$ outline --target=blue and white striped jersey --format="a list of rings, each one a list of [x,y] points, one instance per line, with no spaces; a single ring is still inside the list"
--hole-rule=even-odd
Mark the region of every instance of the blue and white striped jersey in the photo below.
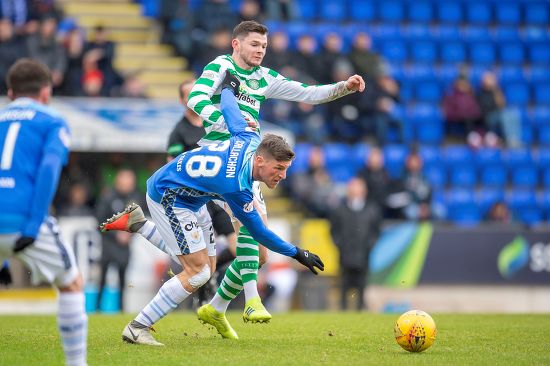
[[[253,204],[252,177],[254,154],[261,141],[259,134],[248,126],[241,114],[235,98],[230,90],[222,90],[221,110],[232,137],[215,145],[204,146],[181,154],[161,168],[150,177],[147,183],[147,194],[155,201],[165,206],[172,206],[186,208],[196,211],[211,199],[220,199],[226,201],[237,219],[245,226],[256,240],[272,250],[291,257],[297,253],[295,246],[282,240],[265,226]]]
[[[35,237],[46,215],[56,189],[62,165],[66,163],[69,155],[70,133],[68,126],[62,117],[50,108],[30,98],[19,98],[0,111],[0,233],[21,233],[25,236]]]

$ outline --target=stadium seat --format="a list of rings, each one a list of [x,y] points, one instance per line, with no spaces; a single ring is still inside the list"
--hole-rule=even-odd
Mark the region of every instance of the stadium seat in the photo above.
[[[363,143],[357,143],[351,147],[353,151],[353,159],[358,168],[358,169],[362,167],[364,165],[367,158],[370,154],[371,147],[367,144]]]
[[[550,61],[550,48],[548,43],[542,42],[535,42],[537,43],[532,43],[527,47],[529,47],[528,51],[529,57],[530,62],[534,64],[547,65]]]
[[[530,25],[534,25],[547,26],[550,21],[549,10],[549,6],[548,2],[534,2],[530,3],[525,3],[525,23]]]
[[[482,168],[480,168],[480,183],[488,187],[497,187],[501,188],[505,186],[507,182],[507,172],[506,168],[504,164],[493,164],[491,165],[485,166]]]
[[[468,188],[473,188],[477,183],[477,177],[476,170],[474,166],[469,164],[460,165],[456,165],[449,169],[449,181],[451,185],[455,187]]]
[[[538,143],[541,145],[546,146],[550,146],[550,124],[543,124],[538,127]]]
[[[502,164],[502,157],[501,150],[496,148],[481,148],[475,152],[475,157],[476,163],[480,170],[487,166],[494,165]]]
[[[420,102],[433,103],[437,104],[442,100],[443,94],[439,84],[437,81],[423,81],[415,84],[415,99]]]
[[[454,188],[447,191],[445,195],[445,201],[448,211],[447,218],[456,224],[465,226],[476,225],[481,219],[481,212],[475,200],[472,190],[460,188]]]
[[[393,62],[402,62],[406,61],[408,57],[407,52],[406,46],[404,42],[400,40],[395,40],[393,41],[383,42],[382,46],[379,48],[382,55],[389,60]]]
[[[542,213],[538,206],[536,194],[533,190],[525,189],[514,189],[506,193],[505,198],[506,203],[511,209],[514,215],[523,223],[529,225],[538,224],[542,219]]]
[[[315,0],[298,0],[298,4],[299,18],[303,20],[307,20],[311,21],[316,19],[318,15],[318,7],[319,2]]]
[[[548,68],[543,66],[536,65],[529,68],[527,73],[529,82],[534,83],[550,82],[550,71]]]
[[[518,3],[514,2],[500,2],[495,7],[495,12],[496,12],[495,16],[497,23],[502,24],[513,25],[517,25],[521,22],[521,18],[520,7]]]
[[[351,19],[355,21],[366,22],[375,19],[375,9],[374,2],[369,0],[349,0],[348,5],[349,12]]]
[[[478,205],[481,211],[483,216],[486,216],[493,205],[498,202],[504,201],[504,193],[502,189],[487,187],[481,187],[475,194],[475,198]]]
[[[466,146],[462,145],[452,145],[443,148],[442,151],[444,160],[448,168],[451,169],[457,166],[464,165],[470,165],[474,160],[474,156],[470,148]]]
[[[403,173],[405,160],[408,154],[408,150],[406,146],[394,144],[390,144],[383,147],[383,151],[386,167],[390,176],[394,178],[400,178]]]
[[[522,69],[515,66],[506,65],[497,69],[496,73],[498,78],[501,85],[516,82],[525,82],[525,77]]]
[[[411,42],[431,40],[432,38],[429,27],[423,24],[409,24],[401,26],[401,33],[407,41]]]
[[[422,63],[418,63],[414,64],[411,64],[405,67],[403,71],[404,78],[411,82],[415,82],[433,80],[433,66]]]
[[[435,2],[437,9],[437,20],[442,23],[458,23],[462,22],[463,18],[462,8],[460,2],[455,2],[445,1],[443,2]]]
[[[423,174],[427,181],[435,188],[444,188],[446,184],[446,171],[444,165],[440,162],[424,162],[423,169]]]
[[[465,61],[466,57],[466,50],[464,44],[460,42],[457,41],[453,42],[443,42],[441,45],[441,52],[440,50],[441,55],[440,57],[443,62],[453,63],[457,62],[461,62]]]
[[[323,151],[325,159],[325,166],[328,173],[335,182],[345,182],[355,175],[359,167],[358,163],[354,159],[350,159],[353,155],[352,147],[346,144],[340,143],[332,143],[323,145]]]
[[[330,21],[335,21],[340,22],[346,20],[347,16],[346,2],[342,1],[323,1],[319,3],[319,14],[321,20]]]
[[[522,165],[527,165],[533,163],[533,158],[530,149],[526,147],[511,149],[506,150],[503,157],[506,164],[509,168],[513,168]]]
[[[535,160],[537,165],[542,172],[543,168],[545,170],[550,170],[550,147],[540,147],[537,151]]]
[[[301,173],[306,171],[309,163],[309,158],[310,152],[312,145],[308,143],[299,143],[294,146],[295,158],[292,163],[288,171],[290,175],[297,173]]]
[[[466,19],[468,23],[486,25],[490,23],[492,19],[492,16],[490,3],[482,1],[480,2],[472,2],[467,4],[466,9]]]
[[[443,89],[446,91],[459,75],[459,71],[456,65],[452,63],[448,64],[443,64],[435,68],[434,73],[435,71],[435,76],[443,85]]]
[[[491,65],[495,63],[496,58],[494,46],[491,42],[475,42],[470,45],[470,53],[469,57],[470,61],[474,64],[483,65]]]
[[[460,30],[457,26],[441,24],[439,26],[435,26],[431,29],[434,35],[435,40],[442,42],[453,42],[461,39],[461,35]]]
[[[520,41],[520,35],[519,31],[517,27],[505,26],[496,25],[492,32],[492,39],[497,42],[516,42]]]
[[[414,137],[420,144],[440,144],[443,139],[443,123],[441,113],[437,107],[430,103],[412,105],[407,111],[407,116],[411,123]]]
[[[529,88],[526,83],[512,83],[504,86],[504,93],[506,97],[508,104],[513,105],[520,106],[524,106],[529,103],[530,97]]]
[[[535,188],[538,182],[538,174],[536,166],[533,164],[526,164],[524,165],[520,165],[511,169],[511,181],[513,185],[517,188]]]
[[[432,63],[436,61],[437,57],[437,53],[435,43],[431,41],[420,41],[418,42],[412,42],[410,51],[412,60],[416,62]]]
[[[500,44],[499,51],[499,58],[502,63],[507,64],[522,64],[525,60],[525,55],[523,45],[519,42],[508,42],[506,43]]]
[[[418,152],[424,164],[440,163],[441,161],[440,151],[439,147],[435,146],[427,145],[420,145],[418,149]]]
[[[491,33],[488,27],[478,26],[464,26],[460,31],[461,38],[460,39],[466,42],[475,43],[493,43],[494,41],[492,38]]]
[[[550,83],[542,83],[534,85],[534,99],[536,103],[541,104],[546,104],[546,105],[550,104]]]
[[[404,10],[402,1],[385,1],[383,2],[379,2],[379,17],[381,21],[386,22],[402,22],[404,19]]]
[[[546,189],[538,193],[536,197],[537,201],[537,205],[539,209],[543,211],[547,221],[550,221],[550,190]]]
[[[544,169],[542,170],[542,174],[541,181],[543,186],[547,188],[550,188],[550,169]]]
[[[413,2],[409,2],[407,8],[407,17],[410,22],[429,23],[433,21],[433,10],[432,3],[427,1],[417,1]]]

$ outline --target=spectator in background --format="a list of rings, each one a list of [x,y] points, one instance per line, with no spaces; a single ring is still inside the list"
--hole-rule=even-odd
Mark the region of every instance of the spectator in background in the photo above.
[[[459,136],[471,140],[471,144],[478,145],[479,141],[475,141],[476,136],[475,132],[479,127],[481,112],[479,105],[475,97],[471,84],[465,75],[460,75],[453,84],[452,88],[445,96],[443,100],[443,113],[446,120],[446,125],[447,135]]]
[[[100,309],[100,303],[106,280],[106,275],[109,265],[115,265],[118,270],[120,294],[119,298],[121,310],[124,311],[125,276],[130,256],[130,244],[133,234],[122,231],[114,231],[103,234],[102,253],[100,265],[101,270],[97,308]],[[122,168],[116,174],[113,187],[107,190],[98,201],[96,214],[99,220],[109,217],[114,212],[121,212],[131,203],[135,202],[144,207],[141,193],[139,193],[136,187],[136,176],[132,169]]]
[[[509,147],[517,147],[521,146],[521,125],[518,113],[514,110],[506,108],[506,99],[497,81],[495,74],[491,72],[485,72],[481,79],[480,89],[477,95],[477,100],[479,104],[484,122],[489,131],[486,135],[486,141],[490,146],[496,138],[495,134],[501,136]],[[492,133],[494,137],[489,136]]]
[[[375,80],[384,75],[384,62],[381,56],[371,50],[372,44],[371,36],[364,32],[357,32],[354,37],[352,48],[349,57],[355,68],[355,72],[363,76],[370,85],[374,79]]]
[[[353,65],[348,61],[344,51],[342,38],[339,34],[332,32],[326,35],[324,39],[323,46],[318,56],[323,64],[325,65],[324,72],[321,76],[321,80],[318,81],[323,84],[334,82],[333,76],[336,66],[336,62],[341,63],[344,59],[350,65],[349,70],[347,70],[348,77],[354,74]],[[336,81],[348,79],[347,78],[343,79],[336,79]]]
[[[25,42],[23,38],[14,34],[14,29],[12,21],[6,18],[0,20],[0,94],[5,95],[7,92],[7,88],[5,81],[9,67],[17,60],[26,56],[27,52]]]
[[[408,201],[404,209],[404,214],[407,219],[421,221],[430,219],[433,216],[431,206],[432,190],[430,185],[422,173],[423,162],[421,157],[417,152],[412,150],[406,160],[405,167],[404,188],[408,195]]]
[[[84,183],[80,182],[74,182],[69,188],[68,196],[68,200],[64,202],[61,206],[59,210],[59,216],[94,216],[94,213],[92,209],[88,204],[89,200],[89,192],[88,188]]]
[[[264,13],[268,19],[273,20],[288,21],[293,20],[297,18],[297,11],[295,3],[293,0],[262,0],[262,8]]]
[[[512,215],[507,205],[503,201],[498,201],[493,204],[490,208],[487,215],[486,220],[490,222],[497,223],[507,224],[512,222]]]
[[[238,14],[238,22],[247,21],[261,21],[262,19],[261,8],[258,0],[243,0],[241,3]]]
[[[99,69],[97,60],[98,59],[99,52],[94,51],[90,51],[85,54],[83,60],[82,89],[85,96],[93,97],[108,96],[107,91],[104,87],[104,76],[103,72]]]
[[[364,181],[358,178],[352,178],[348,184],[346,201],[335,209],[330,216],[331,232],[332,238],[340,253],[341,285],[341,310],[347,309],[347,292],[352,289],[357,289],[357,310],[365,310],[364,291],[367,281],[369,258],[370,251],[379,236],[382,223],[382,215],[377,204],[367,199],[369,193]]]
[[[158,0],[158,13],[157,18],[160,24],[161,30],[161,37],[160,42],[167,44],[173,44],[172,25],[173,21],[177,18],[179,10],[182,4],[187,8],[187,1],[173,0]],[[186,9],[188,14],[190,12]]]
[[[264,58],[264,64],[268,67],[275,70],[281,70],[283,73],[283,69],[287,67],[292,67],[293,60],[292,58],[292,54],[289,50],[289,42],[288,35],[284,32],[278,31],[269,35],[269,52],[267,52]]]
[[[91,40],[87,45],[85,53],[85,58],[90,58],[87,60],[95,60],[98,69],[103,76],[102,89],[100,95],[109,96],[113,87],[118,86],[122,83],[122,79],[115,69],[113,63],[115,55],[115,43],[109,40],[109,34],[106,28],[101,25],[97,25],[94,29],[93,35]]]
[[[405,127],[402,121],[397,118],[392,114],[395,106],[399,101],[399,87],[396,81],[389,76],[384,75],[377,78],[372,85],[370,93],[365,93],[361,95],[359,104],[361,107],[363,128],[366,133],[374,128],[376,138],[378,145],[384,145],[389,141],[390,137],[389,132],[395,129],[397,136],[397,142],[406,143],[406,138]]]
[[[200,53],[196,58],[195,68],[198,74],[200,74],[203,67],[207,65],[211,61],[220,55],[224,54],[228,54],[232,52],[231,43],[232,39],[232,35],[231,31],[227,28],[220,28],[212,32],[209,36],[208,42],[205,42],[202,47],[202,51]]]
[[[382,150],[378,147],[372,147],[368,155],[365,160],[365,165],[358,171],[357,176],[366,183],[369,194],[369,198],[371,201],[379,206],[381,212],[384,213],[386,206],[386,199],[388,194],[388,190],[390,182],[390,178],[388,172],[384,169],[385,162]]]
[[[9,19],[13,25],[17,33],[22,33],[25,26],[29,19],[29,4],[28,0],[0,0],[0,19]]]
[[[57,5],[56,0],[26,0],[28,5],[29,19],[40,19],[46,17],[54,17],[58,23],[63,19],[63,12]]]
[[[32,58],[44,64],[49,67],[52,73],[52,80],[54,89],[58,88],[61,84],[67,67],[67,58],[64,47],[57,41],[57,20],[53,17],[46,17],[41,21],[38,33],[32,35],[27,38],[27,45],[28,55]]]
[[[67,32],[64,41],[64,45],[68,61],[63,83],[61,87],[61,92],[63,95],[74,96],[80,96],[84,94],[82,86],[82,80],[84,72],[83,67],[84,52],[87,46],[83,31],[75,25]]]
[[[205,32],[207,36],[220,28],[231,29],[237,24],[237,18],[231,8],[229,0],[203,0],[195,14],[196,24],[198,28]]]
[[[163,42],[168,43],[173,45],[177,54],[188,59],[191,65],[195,63],[196,51],[194,48],[195,44],[193,36],[193,31],[195,27],[195,18],[193,14],[189,9],[188,0],[180,0],[177,3],[176,11],[172,12],[172,7],[164,11],[168,14],[164,15],[165,21],[161,20],[163,28]],[[172,3],[176,3],[172,0],[163,0],[163,2]],[[170,18],[165,17],[170,16]]]
[[[290,184],[291,193],[299,203],[303,204],[310,214],[314,216],[323,218],[327,217],[332,209],[337,205],[339,198],[335,189],[335,185],[328,173],[325,167],[324,153],[320,147],[314,146],[310,152],[307,172],[294,174]]]
[[[317,83],[319,83],[326,71],[326,67],[316,52],[317,48],[317,42],[310,34],[305,34],[300,36],[297,43],[297,49],[293,57],[294,61],[292,64],[296,69],[305,74],[311,79],[312,79]]]
[[[144,85],[139,78],[139,74],[134,72],[135,73],[128,73],[123,79],[123,84],[119,87],[115,87],[112,93],[113,96],[125,98],[147,98],[146,90]]]

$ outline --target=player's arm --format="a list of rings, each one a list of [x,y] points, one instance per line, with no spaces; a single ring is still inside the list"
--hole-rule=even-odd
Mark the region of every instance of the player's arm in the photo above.
[[[251,192],[241,192],[225,194],[224,198],[230,207],[233,213],[236,217],[248,230],[253,238],[269,249],[283,255],[291,257],[310,269],[315,274],[317,274],[316,268],[324,271],[324,265],[321,259],[315,254],[295,246],[285,241],[278,236],[266,227],[253,205],[253,198]]]
[[[255,132],[248,125],[240,110],[235,97],[239,92],[239,87],[240,83],[238,79],[227,70],[226,70],[224,78],[222,82],[221,102],[220,105],[221,111],[230,133],[233,136],[246,131],[249,132]]]
[[[215,62],[212,62],[205,66],[201,75],[195,83],[189,95],[187,106],[203,118],[204,121],[211,124],[225,122],[221,112],[214,105],[210,99],[223,80],[225,75],[225,69],[223,69],[221,65]]]
[[[48,209],[56,191],[62,167],[65,163],[68,155],[69,133],[66,127],[62,126],[51,131],[43,151],[43,156],[37,171],[35,185],[35,189],[31,200],[30,215],[26,224],[22,231],[22,236],[16,243],[13,251],[17,252],[32,244],[38,233],[41,225],[48,212]]]
[[[357,91],[363,91],[365,86],[363,79],[358,75],[353,75],[347,80],[338,82],[333,84],[319,85],[309,85],[292,80],[285,77],[271,69],[268,74],[270,78],[269,83],[269,87],[266,93],[266,98],[273,98],[291,101],[308,103],[309,104],[319,104],[326,103]]]

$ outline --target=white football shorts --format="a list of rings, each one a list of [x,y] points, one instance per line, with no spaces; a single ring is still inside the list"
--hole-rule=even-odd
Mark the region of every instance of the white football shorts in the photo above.
[[[79,272],[77,268],[73,248],[62,241],[55,218],[50,216],[45,219],[41,226],[36,239],[33,244],[29,246],[22,251],[14,255],[13,250],[16,240],[20,237],[20,233],[6,234],[0,234],[0,263],[7,258],[13,256],[22,261],[30,271],[32,283],[35,285],[45,282],[56,285],[58,287],[62,288],[67,286],[75,280]]]
[[[146,196],[147,203],[151,216],[165,243],[172,251],[176,255],[186,255],[197,252],[203,249],[207,248],[208,256],[216,256],[216,248],[214,236],[214,232],[210,216],[205,205],[196,212],[183,208],[179,208],[171,206],[165,206],[152,200],[149,196]]]

